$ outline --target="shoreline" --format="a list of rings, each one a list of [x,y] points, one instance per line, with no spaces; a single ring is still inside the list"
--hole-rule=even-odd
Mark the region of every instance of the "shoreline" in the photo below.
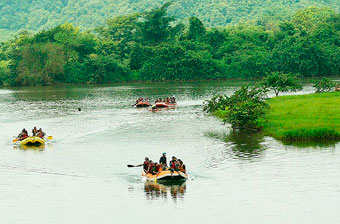
[[[270,136],[277,140],[294,143],[298,142],[319,141],[340,141],[340,92],[330,92],[328,93],[319,93],[296,95],[289,95],[274,97],[267,100],[271,108],[265,120],[263,119],[258,121],[259,126],[263,128],[261,133],[265,136]],[[211,114],[216,117],[223,119],[226,110],[219,110]]]
[[[149,80],[145,81],[141,80],[134,80],[114,82],[104,83],[64,83],[56,82],[52,84],[48,85],[17,85],[13,86],[7,85],[0,85],[0,89],[5,88],[13,88],[34,87],[68,87],[73,86],[77,87],[77,86],[81,87],[83,86],[87,87],[92,86],[111,86],[125,84],[169,84],[192,83],[201,83],[210,82],[237,81],[241,82],[252,81],[256,82],[257,81],[261,81],[263,77],[230,77],[232,78],[216,79],[204,79],[182,80],[169,80],[155,81]],[[324,77],[324,76],[307,76],[305,77],[299,77],[302,82],[302,83],[307,82],[311,79],[320,79]],[[333,75],[329,76],[325,76],[326,77],[331,79],[340,80],[340,75]]]

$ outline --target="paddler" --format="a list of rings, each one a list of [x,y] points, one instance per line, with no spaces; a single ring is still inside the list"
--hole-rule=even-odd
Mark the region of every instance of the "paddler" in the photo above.
[[[154,175],[158,173],[159,172],[161,167],[160,166],[158,163],[154,163],[152,170],[152,174]]]
[[[148,157],[145,157],[145,160],[143,164],[143,168],[145,173],[147,173],[148,167],[149,169],[149,164],[150,162]]]
[[[32,136],[36,136],[38,131],[36,127],[35,126],[32,130]]]
[[[146,174],[147,173],[152,173],[154,162],[151,160],[150,160]]]
[[[185,173],[186,173],[186,169],[185,165],[182,160],[178,159],[179,163],[179,170]]]
[[[42,130],[42,128],[40,128],[37,133],[37,136],[41,138],[44,138],[45,134]]]
[[[159,164],[161,165],[163,170],[165,170],[166,166],[167,168],[167,163],[166,152],[163,152],[163,153],[159,160]]]
[[[177,170],[177,165],[176,167],[177,159],[175,156],[172,156],[172,160],[170,161],[169,166],[172,173],[174,171]]]
[[[28,137],[28,133],[26,129],[24,127],[21,132],[20,134],[19,132],[18,139],[21,140],[22,140]]]

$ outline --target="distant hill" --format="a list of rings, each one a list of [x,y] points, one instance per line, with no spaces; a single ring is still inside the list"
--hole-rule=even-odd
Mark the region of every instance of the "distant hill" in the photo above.
[[[83,29],[92,28],[99,25],[103,25],[108,18],[147,10],[160,6],[170,0],[22,0],[18,1],[8,0],[2,0],[0,3],[0,40],[7,39],[20,30],[37,31],[50,28],[65,22],[70,22]],[[175,0],[169,9],[169,14],[174,16],[179,19],[185,19],[191,16],[197,16],[203,21],[206,26],[223,26],[229,24],[234,24],[244,20],[251,20],[272,17],[273,20],[281,20],[289,17],[297,10],[311,5],[324,6],[339,10],[340,4],[340,0]]]

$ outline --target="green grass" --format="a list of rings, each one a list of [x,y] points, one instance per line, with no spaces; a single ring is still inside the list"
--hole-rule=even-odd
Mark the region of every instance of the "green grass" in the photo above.
[[[340,140],[340,92],[333,92],[331,93],[326,93],[302,95],[274,97],[268,101],[271,107],[270,113],[267,117],[268,123],[263,120],[259,121],[259,125],[263,126],[264,135],[268,135],[280,140],[297,141],[322,140]]]

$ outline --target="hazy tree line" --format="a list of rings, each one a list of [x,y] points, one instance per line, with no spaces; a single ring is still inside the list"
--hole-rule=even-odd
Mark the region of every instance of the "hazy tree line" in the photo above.
[[[0,0],[0,40],[5,40],[18,31],[23,29],[34,32],[49,29],[63,23],[68,22],[80,27],[83,30],[93,28],[100,25],[104,25],[108,18],[120,15],[128,15],[137,12],[142,12],[150,9],[159,7],[170,0],[64,0],[22,0],[18,1],[10,0]],[[201,19],[207,27],[224,26],[228,24],[235,24],[245,20],[256,20],[259,24],[270,19],[279,20],[289,18],[298,10],[312,5],[320,7],[326,6],[339,11],[340,4],[340,0],[235,0],[173,0],[173,4],[169,8],[169,15],[185,20],[191,16],[195,16]],[[272,26],[271,21],[265,25]]]
[[[271,72],[293,73],[303,76],[323,76],[340,74],[340,13],[328,8],[309,7],[296,12],[291,19],[283,21],[263,20],[259,23],[247,22],[216,28],[206,28],[201,20],[196,17],[189,17],[187,24],[168,15],[168,9],[170,2],[159,8],[149,11],[116,17],[107,21],[105,26],[99,26],[95,30],[83,32],[69,23],[65,23],[49,30],[45,30],[33,35],[23,31],[13,39],[0,45],[0,84],[9,85],[47,85],[55,83],[104,83],[137,80],[147,81],[216,79],[239,78],[249,78],[262,77]]]

